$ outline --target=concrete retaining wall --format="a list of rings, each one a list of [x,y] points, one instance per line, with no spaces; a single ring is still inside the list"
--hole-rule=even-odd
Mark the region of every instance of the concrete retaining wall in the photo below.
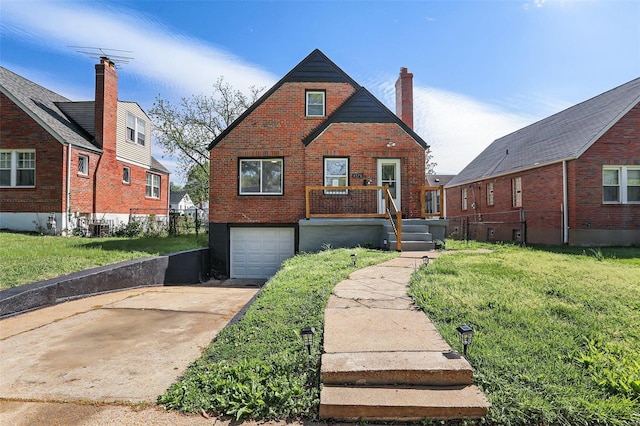
[[[0,291],[0,318],[6,317],[71,300],[123,289],[148,286],[196,284],[207,280],[210,268],[210,248],[202,248],[158,257],[133,260],[87,270],[56,278]]]

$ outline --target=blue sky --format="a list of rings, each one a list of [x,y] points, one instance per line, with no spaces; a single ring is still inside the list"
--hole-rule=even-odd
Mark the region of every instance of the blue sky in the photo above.
[[[221,75],[236,88],[246,90],[249,86],[270,87],[315,48],[319,48],[348,74],[395,111],[393,86],[401,66],[414,73],[415,129],[432,147],[437,174],[456,174],[495,139],[640,76],[640,1],[517,0],[505,1],[59,1],[0,0],[0,64],[74,101],[93,99],[95,61],[68,46],[98,47],[131,51],[123,54],[135,58],[119,68],[119,98],[138,102],[146,111],[150,109],[156,96],[175,101],[181,97],[210,92],[211,84]],[[156,148],[154,154],[172,169],[173,161]]]

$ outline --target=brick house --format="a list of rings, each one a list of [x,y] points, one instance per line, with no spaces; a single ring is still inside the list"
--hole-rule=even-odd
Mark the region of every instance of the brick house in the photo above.
[[[640,77],[501,138],[496,140],[446,185],[447,218],[450,222],[447,234],[456,237],[483,240],[516,241],[530,243],[584,245],[640,245]]]
[[[151,126],[149,118],[137,103],[118,100],[118,78],[114,63],[103,57],[95,66],[96,76],[95,101],[73,102],[0,66],[0,228],[31,231],[46,226],[51,214],[55,219],[58,231],[71,230],[76,227],[99,223],[110,227],[129,220],[130,214],[166,214],[168,208],[169,171],[151,155]]]
[[[397,116],[337,66],[317,48],[270,89],[210,144],[210,206],[209,215],[213,276],[258,278],[272,275],[283,260],[300,251],[314,251],[328,245],[334,247],[364,245],[394,247],[385,225],[392,226],[389,211],[390,199],[394,201],[394,213],[403,220],[421,217],[419,192],[424,183],[426,142],[413,131],[412,75],[403,67],[396,86]]]

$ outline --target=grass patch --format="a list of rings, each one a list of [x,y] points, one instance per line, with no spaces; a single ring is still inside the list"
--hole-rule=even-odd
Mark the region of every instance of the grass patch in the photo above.
[[[396,257],[397,253],[376,251],[359,248],[329,250],[314,254],[300,254],[286,261],[244,316],[241,321],[222,330],[200,359],[193,363],[182,378],[157,399],[165,408],[197,413],[203,410],[211,414],[230,416],[236,419],[271,419],[315,416],[318,410],[319,398],[319,370],[325,307],[335,284],[347,278],[354,269],[350,257],[351,253],[358,253],[358,267],[365,267]],[[298,331],[305,326],[315,326],[316,334],[311,356],[307,354]]]
[[[412,276],[410,293],[455,350],[463,351],[454,328],[463,324],[470,324],[477,333],[467,356],[475,369],[475,380],[485,392],[493,406],[486,421],[493,424],[508,425],[551,424],[580,425],[599,424],[622,425],[640,421],[640,290],[640,249],[602,248],[595,251],[574,248],[546,247],[524,248],[516,246],[457,242],[447,241],[447,249],[490,248],[492,253],[457,253],[440,257],[427,268],[421,268]]]
[[[193,235],[175,237],[101,238],[63,237],[23,233],[0,232],[0,290],[56,277],[90,268],[102,266],[133,259],[167,254],[206,246],[208,235],[201,235],[197,238]]]

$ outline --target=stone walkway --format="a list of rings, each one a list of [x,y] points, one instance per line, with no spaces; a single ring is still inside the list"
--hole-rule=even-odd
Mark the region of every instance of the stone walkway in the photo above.
[[[399,258],[353,272],[348,279],[337,284],[325,310],[324,347],[321,370],[322,391],[320,417],[344,420],[419,420],[426,417],[444,419],[467,417],[484,417],[489,405],[481,391],[472,384],[472,369],[468,362],[447,344],[424,313],[417,308],[407,294],[409,280],[414,271],[422,265],[422,256],[438,257],[437,252],[403,252]]]

